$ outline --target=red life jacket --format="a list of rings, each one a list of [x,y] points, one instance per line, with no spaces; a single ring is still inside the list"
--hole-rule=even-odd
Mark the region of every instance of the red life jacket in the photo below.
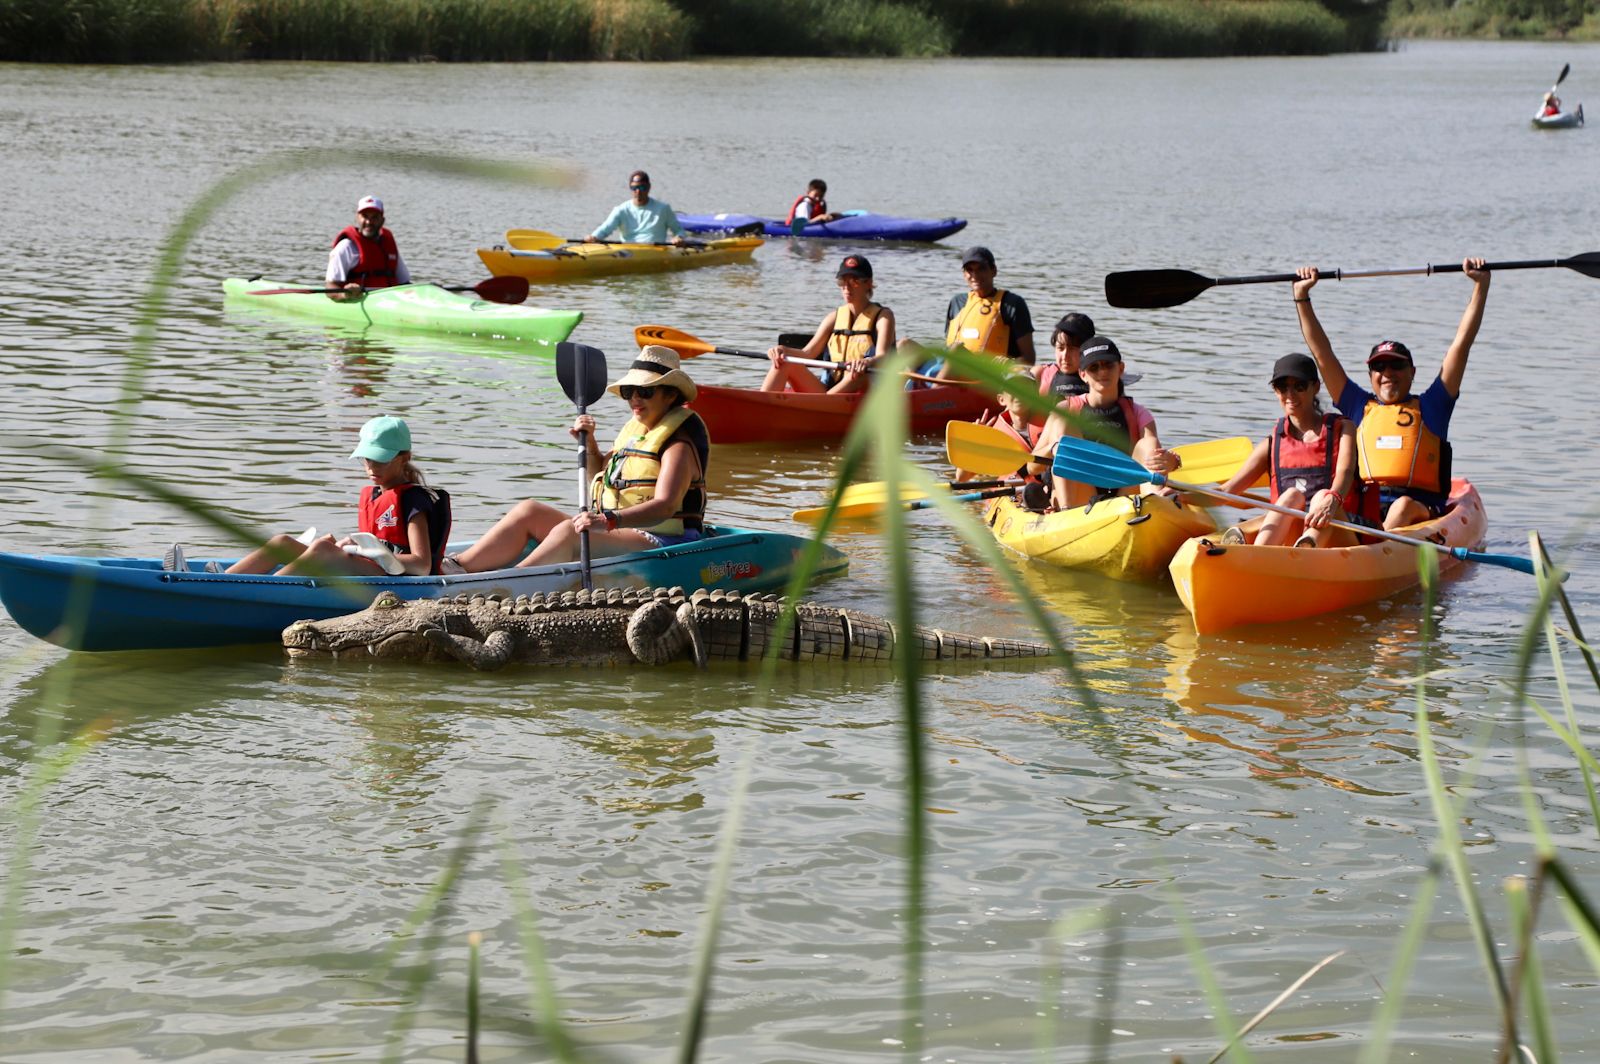
[[[374,484],[362,489],[358,504],[358,531],[370,533],[397,551],[408,552],[410,547],[408,532],[402,502],[404,493],[415,485],[407,483],[385,490]],[[442,532],[430,546],[432,555],[430,573],[437,576],[451,525],[448,493],[435,489],[435,512],[444,519],[430,522],[430,534],[436,524]]]
[[[795,199],[790,208],[784,222],[785,225],[792,225],[798,208],[802,201],[807,200],[809,193],[809,189],[807,193],[803,193]],[[816,200],[809,216],[812,220],[828,213],[825,199]]]
[[[1087,394],[1088,386],[1077,373],[1065,373],[1055,362],[1043,366],[1038,379],[1041,394],[1059,399],[1069,398],[1076,395]]]
[[[1335,412],[1325,414],[1319,436],[1308,441],[1291,432],[1288,417],[1280,418],[1275,425],[1270,438],[1270,455],[1269,472],[1271,497],[1275,502],[1283,490],[1300,480],[1304,485],[1303,492],[1307,502],[1319,491],[1331,489],[1336,469],[1340,434],[1337,430],[1343,416]],[[1364,500],[1360,485],[1356,483],[1340,501],[1347,514],[1360,514]]]
[[[346,281],[360,284],[366,288],[381,288],[397,285],[397,267],[399,258],[396,241],[387,227],[381,228],[377,241],[364,237],[354,225],[348,226],[339,233],[331,246],[335,247],[343,240],[349,239],[358,250],[360,258],[355,268],[346,276]]]
[[[1031,454],[1041,435],[1042,426],[1025,422],[1024,431],[1020,431],[1012,424],[1009,415],[1002,414],[993,422],[993,427],[997,428],[1009,435],[1024,447]],[[1024,460],[1018,471],[1025,473],[1028,462]]]
[[[1085,437],[1095,442],[1103,442],[1119,448],[1130,455],[1136,442],[1134,426],[1138,423],[1132,400],[1125,396],[1119,397],[1115,406],[1103,409],[1090,407],[1087,394],[1075,398],[1069,406],[1069,410],[1092,419],[1091,425],[1098,425],[1122,430],[1122,440],[1112,439],[1109,432],[1104,438],[1097,439],[1085,432]]]

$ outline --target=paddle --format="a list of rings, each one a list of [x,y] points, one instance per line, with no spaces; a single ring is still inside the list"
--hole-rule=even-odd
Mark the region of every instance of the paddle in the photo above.
[[[1105,276],[1106,301],[1115,308],[1154,309],[1178,306],[1191,300],[1211,287],[1249,284],[1293,282],[1298,279],[1295,273],[1285,273],[1223,278],[1210,278],[1181,268],[1114,272]],[[1560,267],[1571,269],[1593,278],[1600,278],[1600,252],[1591,252],[1563,259],[1522,260],[1487,263],[1484,268],[1491,271]],[[1416,267],[1353,271],[1319,269],[1319,277],[1337,280],[1361,278],[1461,272],[1461,263]]]
[[[987,475],[1014,473],[1020,465],[1032,457],[1026,448],[1008,433],[995,427],[968,422],[949,422],[946,428],[947,455],[953,465]],[[1221,482],[1232,476],[1253,451],[1255,445],[1247,437],[1233,437],[1182,445],[1172,449],[1182,460],[1182,469],[1185,476],[1200,482]]]
[[[888,483],[881,481],[851,483],[839,495],[842,504],[852,504],[875,499],[886,503],[888,499]],[[953,492],[974,490],[1001,486],[1008,483],[1014,485],[1020,482],[993,478],[964,481],[940,481],[941,494],[945,490]],[[903,482],[900,489],[900,499],[904,501],[927,497],[927,492]]]
[[[836,517],[843,519],[870,517],[882,512],[887,505],[888,499],[877,499],[851,503],[841,502],[836,511]],[[1021,485],[1013,484],[980,491],[967,492],[950,496],[951,501],[972,501],[1012,494]],[[794,511],[792,515],[793,519],[803,523],[816,524],[829,509],[825,506]],[[936,505],[934,500],[927,498],[902,500],[901,509],[908,511],[930,508]]]
[[[435,286],[451,292],[474,292],[482,299],[496,303],[519,304],[525,300],[529,292],[529,285],[526,278],[507,276],[490,277],[472,286]],[[323,294],[338,293],[351,294],[347,290],[336,288],[294,287],[251,291],[244,294],[252,296],[261,296],[287,294]],[[383,289],[363,289],[359,295],[363,295]]]
[[[1058,476],[1107,488],[1129,487],[1147,482],[1238,503],[1255,506],[1292,516],[1306,517],[1306,512],[1246,496],[1237,495],[1214,488],[1175,481],[1163,474],[1150,472],[1127,456],[1110,447],[1073,437],[1063,437],[1055,456],[1051,471]],[[1530,574],[1534,572],[1531,560],[1517,556],[1472,551],[1462,547],[1452,547],[1346,520],[1331,520],[1328,524],[1366,535],[1437,550],[1458,559],[1499,566]]]
[[[556,345],[556,367],[558,380],[565,393],[575,404],[579,415],[585,414],[588,401],[599,399],[606,389],[606,366],[603,352],[592,346],[564,341]],[[580,510],[589,510],[590,504],[587,453],[587,433],[579,433]],[[586,590],[592,590],[589,532],[585,528],[580,534],[580,558],[582,586]]]
[[[651,344],[656,344],[670,348],[685,358],[693,358],[705,353],[717,353],[767,361],[767,352],[724,347],[708,343],[680,330],[656,325],[642,325],[634,330],[635,341],[642,347]],[[788,362],[798,365],[826,369],[837,369],[839,364],[823,360],[799,358],[789,358]]]
[[[696,240],[685,240],[681,245],[668,242],[646,242],[604,239],[595,241],[587,237],[575,238],[564,238],[549,232],[535,229],[511,229],[506,232],[506,244],[515,250],[528,251],[552,250],[569,245],[597,244],[660,247],[705,247],[707,242]],[[727,231],[734,236],[758,235],[762,228],[761,223],[751,223]]]
[[[1553,96],[1556,90],[1565,79],[1570,71],[1570,64],[1564,64],[1552,88],[1549,92],[1549,96]],[[1542,115],[1543,107],[1542,103],[1539,110]]]

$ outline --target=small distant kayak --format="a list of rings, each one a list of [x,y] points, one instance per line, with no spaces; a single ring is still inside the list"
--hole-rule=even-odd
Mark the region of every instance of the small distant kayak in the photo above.
[[[1180,598],[1191,613],[1196,630],[1203,634],[1248,624],[1284,623],[1377,600],[1418,584],[1417,547],[1386,540],[1353,547],[1331,548],[1299,548],[1288,546],[1224,545],[1208,539],[1192,539],[1180,546],[1169,567]],[[1487,520],[1479,495],[1469,482],[1459,478],[1452,482],[1449,508],[1437,519],[1393,531],[1453,547],[1478,548],[1486,534]],[[1464,563],[1441,552],[1438,560],[1443,573]]]
[[[929,219],[907,218],[865,212],[849,214],[832,222],[806,226],[801,235],[806,238],[852,240],[894,240],[928,242],[941,240],[965,228],[967,220],[959,218]],[[722,213],[707,215],[679,214],[678,218],[686,231],[707,233],[724,231],[760,224],[766,236],[791,236],[790,227],[782,219],[741,214]]]
[[[1545,129],[1563,129],[1580,127],[1584,125],[1583,107],[1580,103],[1574,111],[1564,112],[1549,116],[1537,115],[1533,117],[1532,124],[1534,128]]]
[[[385,590],[407,600],[464,594],[513,596],[574,590],[581,586],[581,566],[575,562],[447,576],[274,576],[165,571],[160,560],[0,553],[0,601],[19,626],[32,635],[70,649],[98,651],[177,649],[278,642],[283,629],[298,620],[329,618],[364,608]],[[702,540],[593,560],[592,575],[596,589],[660,586],[755,591],[785,587],[808,541],[795,535],[712,527]],[[825,546],[817,577],[843,572],[849,563],[838,550]]]
[[[531,281],[552,282],[628,273],[671,271],[726,264],[748,259],[765,241],[758,237],[740,237],[707,241],[701,245],[668,246],[652,244],[600,243],[569,243],[559,247],[536,250],[519,250],[509,247],[481,248],[476,252],[492,275],[525,277]]]
[[[1098,572],[1113,579],[1155,581],[1163,578],[1175,553],[1189,539],[1216,531],[1216,524],[1207,512],[1165,496],[1151,494],[1100,499],[1087,506],[1049,513],[1035,513],[1021,507],[1011,495],[991,500],[985,520],[999,544],[1035,560],[1057,566]]]
[[[717,444],[842,439],[865,399],[865,392],[831,394],[825,393],[778,392],[700,385],[696,399],[690,404],[706,424],[711,438]],[[921,434],[940,432],[947,422],[954,420],[972,421],[994,405],[994,399],[984,393],[952,384],[905,391],[911,432]]]
[[[579,311],[555,310],[491,302],[451,292],[432,284],[413,284],[370,290],[358,299],[338,301],[319,292],[307,294],[257,294],[293,286],[275,280],[230,278],[222,283],[227,298],[263,307],[271,307],[293,314],[349,324],[517,341],[554,343],[567,339],[584,316]]]

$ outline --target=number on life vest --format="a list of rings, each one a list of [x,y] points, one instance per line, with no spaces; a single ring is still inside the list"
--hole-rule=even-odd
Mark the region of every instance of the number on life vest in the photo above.
[[[1407,407],[1402,407],[1396,413],[1396,422],[1401,427],[1408,427],[1415,423],[1415,416],[1412,410]]]

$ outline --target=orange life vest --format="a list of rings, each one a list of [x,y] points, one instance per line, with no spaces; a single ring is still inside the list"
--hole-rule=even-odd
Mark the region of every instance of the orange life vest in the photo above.
[[[1420,400],[1413,396],[1397,403],[1385,404],[1371,398],[1366,404],[1357,431],[1359,474],[1362,481],[1388,487],[1412,487],[1435,493],[1446,493],[1449,486],[1450,446],[1423,423]]]
[[[1004,356],[1008,354],[1010,342],[1010,328],[1002,319],[1003,290],[996,289],[992,297],[980,297],[970,291],[964,307],[949,323],[945,340],[946,347],[962,346],[974,352],[984,352]]]

